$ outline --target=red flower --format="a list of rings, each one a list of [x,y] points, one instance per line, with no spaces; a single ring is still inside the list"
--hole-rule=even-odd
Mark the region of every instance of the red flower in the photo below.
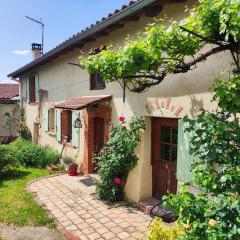
[[[119,121],[123,122],[125,119],[125,117],[121,116],[119,117]]]
[[[122,184],[122,179],[118,177],[117,176],[114,180],[115,184],[120,185]]]

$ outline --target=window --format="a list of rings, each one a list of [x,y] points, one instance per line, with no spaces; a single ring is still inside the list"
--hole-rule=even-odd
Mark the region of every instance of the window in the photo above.
[[[62,141],[64,141],[71,142],[72,138],[72,111],[67,110],[63,110],[61,114],[61,135]]]
[[[90,77],[90,90],[97,90],[104,89],[105,87],[105,82],[102,80],[101,75],[98,71],[97,73],[91,74]],[[103,46],[103,47],[93,50],[91,54],[94,55],[99,53],[104,50],[106,50],[106,46]]]
[[[98,90],[103,89],[105,88],[105,84],[101,77],[100,73],[96,72],[98,73],[91,74],[90,77],[90,90]]]
[[[29,78],[29,102],[31,103],[35,103],[36,101],[36,87],[35,76],[33,76]]]
[[[175,127],[166,126],[162,126],[161,129],[161,137],[160,144],[161,152],[160,156],[161,160],[166,161],[176,161],[177,159],[177,145],[178,133],[178,129]]]
[[[55,110],[54,108],[50,108],[49,113],[48,125],[49,127],[48,126],[49,132],[54,132],[55,130]]]

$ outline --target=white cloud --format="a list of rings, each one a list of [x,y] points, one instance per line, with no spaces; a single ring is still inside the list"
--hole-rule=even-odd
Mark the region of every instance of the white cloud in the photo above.
[[[12,79],[7,78],[9,79],[0,79],[0,83],[15,83],[17,82],[10,80]]]
[[[21,56],[29,54],[30,51],[28,50],[16,50],[12,52],[17,55],[23,55]]]

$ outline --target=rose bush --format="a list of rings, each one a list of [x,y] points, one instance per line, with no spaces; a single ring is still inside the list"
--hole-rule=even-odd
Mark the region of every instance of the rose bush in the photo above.
[[[133,118],[129,121],[129,127],[126,126],[125,118],[122,115],[119,119],[119,124],[111,129],[110,138],[100,152],[100,153],[95,156],[95,159],[97,166],[100,179],[96,184],[97,193],[100,199],[112,202],[118,201],[123,199],[124,195],[124,188],[127,178],[129,171],[133,169],[136,165],[138,160],[135,150],[140,141],[140,134],[143,129],[145,129],[145,123],[143,119]]]

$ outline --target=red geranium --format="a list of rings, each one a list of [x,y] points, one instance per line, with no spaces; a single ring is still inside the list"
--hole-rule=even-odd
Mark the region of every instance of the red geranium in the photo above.
[[[125,119],[125,117],[124,116],[120,116],[119,119],[119,121],[123,122]]]

